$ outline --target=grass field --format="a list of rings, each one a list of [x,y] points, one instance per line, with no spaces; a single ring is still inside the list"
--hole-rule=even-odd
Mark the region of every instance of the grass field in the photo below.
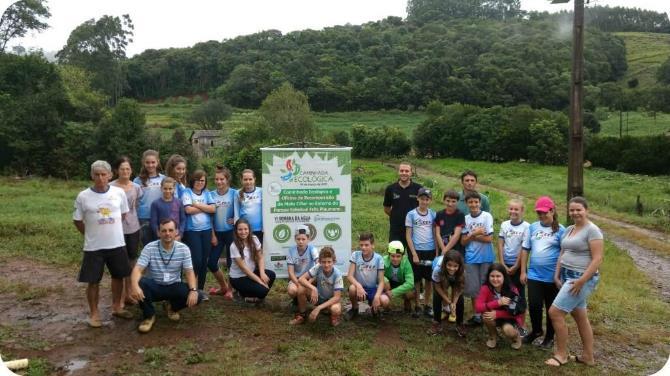
[[[160,321],[151,336],[137,338],[131,325],[120,326],[110,332],[128,330],[134,334],[128,337],[127,350],[114,350],[113,358],[124,366],[116,371],[125,374],[175,374],[186,373],[215,374],[337,374],[360,375],[407,373],[422,375],[445,374],[544,374],[550,372],[541,362],[549,356],[547,352],[527,347],[515,352],[501,342],[501,349],[490,351],[485,348],[483,331],[472,331],[465,341],[450,334],[445,337],[429,337],[425,333],[430,321],[393,315],[380,323],[366,318],[332,329],[324,322],[292,329],[287,323],[291,316],[286,308],[285,283],[280,281],[271,293],[267,307],[262,309],[243,307],[217,299],[184,314],[182,322],[176,326]],[[648,374],[660,369],[670,350],[670,330],[666,324],[669,305],[661,301],[646,276],[635,267],[627,254],[608,243],[600,287],[590,301],[590,314],[596,336],[597,367],[588,369],[572,364],[560,370],[551,370],[559,374]],[[71,224],[72,202],[78,191],[87,186],[88,182],[66,182],[48,179],[20,180],[0,178],[0,200],[5,203],[3,215],[0,219],[0,261],[26,259],[38,264],[54,264],[72,273],[80,260],[81,237]],[[384,249],[388,226],[382,207],[382,188],[395,179],[395,171],[384,162],[355,160],[352,169],[354,175],[365,176],[367,192],[353,195],[352,234],[371,229],[378,236],[377,249]],[[509,189],[522,188],[533,181],[537,188],[523,188],[532,193],[541,186],[553,191],[555,170],[524,165],[503,169],[494,164],[478,164],[471,166],[481,172],[483,184],[515,183]],[[440,191],[445,187],[457,186],[457,180],[451,176],[461,170],[465,161],[433,161],[427,167],[446,170],[447,174],[442,176],[419,174],[418,180]],[[38,302],[46,294],[59,294],[59,289],[50,290],[0,279],[0,294],[14,291],[26,302]],[[41,341],[30,350],[32,375],[48,374],[54,370],[48,362],[50,343],[48,338],[38,337]],[[26,351],[16,350],[16,342],[31,332],[24,326],[20,333],[0,324],[0,352],[26,356]],[[490,191],[493,213],[499,225],[508,195]],[[98,333],[94,343],[104,343],[109,330]],[[608,181],[607,176],[595,175],[588,179]],[[572,342],[576,340],[576,330],[571,323]],[[578,351],[578,346],[573,342],[570,350]],[[169,331],[170,335],[161,336],[161,331]],[[642,184],[633,179],[628,184]],[[71,274],[62,276],[73,281]]]
[[[625,44],[627,57],[628,70],[620,82],[625,84],[630,80],[636,78],[639,80],[639,87],[646,87],[651,86],[656,83],[656,72],[658,68],[670,55],[670,35],[659,33],[623,32],[613,33],[622,38]]]
[[[653,136],[669,134],[670,130],[670,114],[658,113],[655,116],[650,113],[632,111],[627,114],[623,112],[621,130],[623,135],[636,136]],[[620,120],[618,112],[609,112],[608,118],[601,121],[601,130],[599,134],[602,136],[608,136],[619,137],[620,133]]]

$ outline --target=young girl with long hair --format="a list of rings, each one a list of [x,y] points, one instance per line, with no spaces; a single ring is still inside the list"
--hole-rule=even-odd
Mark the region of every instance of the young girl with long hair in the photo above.
[[[518,313],[517,305],[519,304],[518,289],[512,284],[504,266],[499,263],[494,263],[489,267],[486,278],[486,282],[482,286],[476,299],[475,308],[477,312],[482,314],[484,325],[488,332],[488,338],[485,345],[489,348],[495,348],[497,344],[497,332],[496,327],[501,327],[503,333],[512,343],[512,348],[518,350],[522,345],[522,340],[518,329],[523,325],[523,313]]]
[[[433,295],[433,323],[429,333],[433,335],[439,334],[442,330],[441,322],[442,320],[442,309],[443,303],[447,304],[449,308],[449,322],[456,322],[456,330],[459,336],[464,337],[466,334],[466,330],[463,324],[464,312],[464,302],[462,294],[464,289],[465,282],[464,271],[464,259],[460,252],[452,248],[443,256],[438,260],[432,274],[432,279],[435,289]],[[451,288],[451,294],[449,294],[449,288]]]
[[[559,290],[554,283],[554,276],[560,252],[560,242],[565,229],[559,222],[554,202],[549,196],[542,196],[536,201],[535,208],[539,220],[531,224],[522,244],[520,282],[528,286],[528,308],[531,321],[532,331],[524,337],[524,343],[533,343],[534,340],[543,335],[542,326],[542,316],[543,304],[547,314]],[[553,347],[554,329],[551,320],[547,319],[546,324],[546,332],[540,346],[549,350]]]
[[[168,159],[165,164],[166,176],[173,178],[177,183],[176,187],[175,194],[177,198],[181,199],[183,194],[187,187],[188,181],[187,162],[185,158],[178,154],[172,154]]]
[[[249,302],[257,302],[264,299],[270,291],[276,277],[272,270],[265,269],[263,251],[259,240],[251,231],[250,223],[245,219],[238,219],[235,224],[234,229],[234,240],[232,244],[230,250],[232,261],[229,275],[231,284],[239,293],[244,298]]]
[[[137,211],[139,220],[141,227],[141,240],[144,247],[150,242],[157,239],[152,230],[150,224],[150,209],[153,201],[160,198],[162,194],[161,189],[161,183],[165,176],[161,174],[162,170],[160,163],[159,152],[149,149],[144,152],[142,156],[141,167],[139,175],[132,181],[140,186],[143,192]]]
[[[233,241],[234,207],[234,199],[238,191],[230,187],[231,174],[229,170],[222,166],[217,166],[215,177],[216,190],[211,191],[210,194],[215,204],[216,210],[213,217],[214,221],[213,227],[212,242],[213,247],[209,258],[208,267],[219,283],[220,288],[211,288],[209,292],[214,295],[218,294],[223,295],[227,299],[232,299],[232,290],[229,286],[223,273],[219,267],[219,258],[225,250],[226,256],[226,264],[229,269],[231,265],[230,252],[230,246]]]

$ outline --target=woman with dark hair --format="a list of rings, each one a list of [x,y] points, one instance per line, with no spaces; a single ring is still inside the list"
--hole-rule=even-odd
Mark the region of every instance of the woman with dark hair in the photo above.
[[[257,302],[264,299],[270,291],[276,276],[272,270],[265,269],[264,262],[263,252],[260,241],[251,231],[251,227],[248,221],[244,219],[238,219],[235,224],[234,229],[234,240],[230,247],[230,251],[232,262],[229,275],[231,284],[239,293],[244,298],[249,302]]]
[[[212,225],[211,214],[214,214],[216,207],[206,187],[207,181],[206,173],[202,170],[197,170],[193,174],[190,180],[190,188],[187,188],[182,197],[182,200],[186,214],[186,226],[183,240],[188,246],[191,252],[191,256],[194,270],[198,280],[198,288],[203,295],[205,300],[209,300],[203,290],[205,285],[207,269],[207,265],[212,246]]]
[[[570,200],[568,210],[574,225],[568,227],[561,241],[561,252],[554,277],[556,284],[560,289],[549,311],[549,316],[556,331],[556,347],[554,355],[544,363],[551,366],[559,366],[565,364],[568,360],[567,342],[568,338],[568,329],[564,317],[570,312],[576,323],[583,345],[582,355],[573,357],[577,362],[589,365],[594,365],[593,341],[593,332],[587,314],[587,300],[594,291],[599,281],[599,267],[603,261],[604,251],[603,235],[600,229],[588,219],[588,202],[582,197],[577,196]]]
[[[450,249],[445,255],[438,257],[432,273],[432,281],[434,286],[433,301],[433,324],[429,333],[433,335],[438,334],[442,331],[441,323],[442,319],[442,310],[443,302],[447,305],[449,314],[448,319],[449,322],[456,322],[456,332],[461,337],[465,337],[466,330],[463,324],[464,312],[464,300],[462,295],[464,290],[465,281],[464,270],[464,259],[460,252],[454,249]],[[451,288],[451,294],[449,294],[449,288]]]
[[[497,332],[496,327],[501,327],[503,333],[512,343],[511,347],[517,350],[521,347],[522,342],[519,330],[522,326],[524,320],[523,309],[520,305],[518,290],[515,286],[510,283],[510,279],[503,264],[495,263],[489,267],[486,278],[486,282],[482,286],[476,300],[475,305],[476,312],[481,313],[483,318],[484,325],[487,329],[489,336],[486,342],[487,348],[495,348],[497,344]]]
[[[548,349],[553,348],[554,338],[554,329],[548,315],[548,311],[553,302],[558,290],[554,282],[554,276],[560,251],[560,241],[565,229],[558,221],[558,216],[553,200],[547,196],[542,196],[536,201],[535,208],[539,220],[531,224],[528,229],[522,244],[520,282],[528,286],[528,306],[532,329],[524,338],[524,343],[533,343],[535,339],[542,336],[543,305],[547,312],[546,329],[543,340],[539,346]]]

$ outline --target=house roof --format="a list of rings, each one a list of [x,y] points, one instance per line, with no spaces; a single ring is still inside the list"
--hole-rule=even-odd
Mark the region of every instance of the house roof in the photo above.
[[[191,140],[194,138],[217,138],[222,136],[222,131],[220,130],[196,130],[191,133],[189,140]]]

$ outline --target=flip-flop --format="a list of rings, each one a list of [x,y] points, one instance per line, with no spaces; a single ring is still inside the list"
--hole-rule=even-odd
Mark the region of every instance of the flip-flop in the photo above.
[[[551,366],[554,367],[559,367],[564,365],[567,364],[570,357],[567,358],[569,359],[563,362],[561,362],[555,355],[545,361],[545,365]],[[557,363],[555,364],[547,363],[552,360],[553,360]]]
[[[98,328],[102,327],[102,323],[100,319],[95,319],[89,318],[87,324],[88,322],[88,326],[92,328]]]
[[[134,316],[131,312],[125,309],[121,309],[123,310],[117,311],[112,313],[112,315],[119,318],[128,319],[132,319]]]

